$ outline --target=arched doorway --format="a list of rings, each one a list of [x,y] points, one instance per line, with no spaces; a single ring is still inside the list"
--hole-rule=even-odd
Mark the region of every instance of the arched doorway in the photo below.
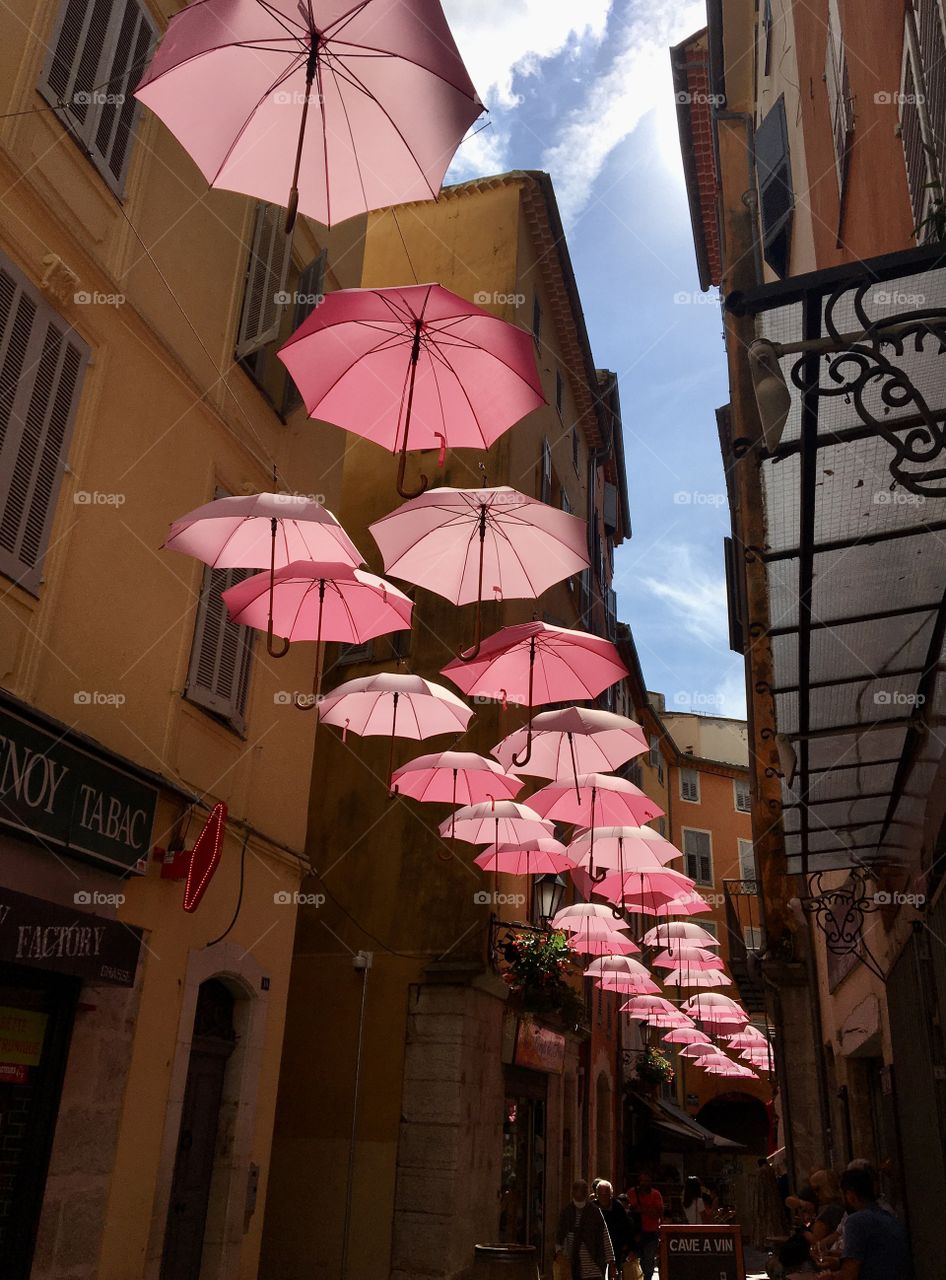
[[[209,979],[200,985],[197,1001],[160,1273],[161,1280],[199,1280],[216,1151],[218,1131],[227,1063],[235,1047],[237,1038],[234,1022],[235,997],[220,979]]]
[[[610,1082],[602,1071],[598,1076],[596,1086],[596,1168],[593,1176],[599,1176],[610,1180],[614,1178],[615,1172],[612,1167],[612,1131],[611,1127],[612,1105]]]
[[[769,1116],[765,1105],[760,1099],[741,1092],[731,1092],[713,1097],[701,1108],[696,1117],[697,1121],[712,1132],[740,1143],[745,1146],[748,1152],[761,1156],[768,1155],[769,1129]]]

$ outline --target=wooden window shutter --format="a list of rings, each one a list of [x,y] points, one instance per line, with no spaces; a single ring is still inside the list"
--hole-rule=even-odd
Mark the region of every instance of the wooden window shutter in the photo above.
[[[34,593],[40,585],[42,561],[46,550],[89,351],[16,268],[0,258],[0,570]]]
[[[829,20],[826,44],[825,80],[829,103],[829,112],[833,135],[836,167],[839,185],[843,191],[854,128],[853,106],[848,65],[843,37],[838,0],[829,0]]]
[[[684,849],[687,875],[698,883],[707,884],[712,882],[712,861],[710,833],[698,830],[684,829]]]
[[[51,45],[51,51],[40,78],[39,90],[50,103],[57,106],[86,151],[113,190],[120,196],[127,168],[132,134],[139,111],[133,93],[145,70],[157,32],[140,0],[64,0]]]
[[[738,844],[739,874],[740,880],[756,880],[756,861],[754,847],[752,840],[739,839]]]
[[[777,101],[757,128],[755,136],[755,155],[758,177],[764,259],[780,277],[785,275],[789,267],[794,201],[784,96]]]
[[[541,446],[540,488],[539,497],[540,501],[547,503],[551,501],[552,487],[552,460],[551,449],[548,439],[544,437]]]
[[[324,294],[324,287],[327,264],[327,250],[323,249],[321,253],[306,266],[299,274],[291,329],[295,332],[315,309]],[[291,377],[287,371],[286,376],[282,410],[284,415],[289,413],[301,403],[301,397]]]
[[[918,72],[915,60],[915,54],[909,38],[905,38],[899,109],[900,134],[903,147],[914,225],[918,229],[926,216],[930,190],[931,173],[930,158],[925,149],[926,145],[918,100],[922,90],[922,76]]]
[[[682,769],[680,774],[681,796],[682,799],[693,802],[698,802],[700,797],[699,774],[694,770]]]
[[[224,719],[240,732],[244,730],[252,644],[252,629],[229,622],[225,605],[221,597],[222,592],[249,576],[254,571],[243,569],[213,569],[208,566],[204,574],[197,611],[186,692],[187,698]]]
[[[285,212],[281,207],[261,202],[257,206],[246,278],[243,302],[235,354],[238,359],[245,358],[277,338],[283,311],[286,304],[285,289],[290,264],[292,236],[285,233]]]
[[[944,161],[946,157],[946,38],[941,0],[916,0],[914,7],[918,49],[922,69],[924,106],[930,135],[927,141],[935,156],[935,166],[941,179],[946,168]]]

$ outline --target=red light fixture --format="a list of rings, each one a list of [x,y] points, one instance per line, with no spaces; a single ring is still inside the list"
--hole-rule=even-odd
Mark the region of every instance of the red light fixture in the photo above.
[[[191,851],[182,905],[185,912],[195,912],[219,864],[226,827],[227,807],[222,801],[214,806]]]

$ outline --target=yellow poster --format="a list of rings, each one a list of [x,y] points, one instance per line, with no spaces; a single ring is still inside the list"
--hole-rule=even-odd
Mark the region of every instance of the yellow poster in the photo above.
[[[0,1006],[0,1064],[39,1065],[47,1021],[46,1013],[7,1006]]]

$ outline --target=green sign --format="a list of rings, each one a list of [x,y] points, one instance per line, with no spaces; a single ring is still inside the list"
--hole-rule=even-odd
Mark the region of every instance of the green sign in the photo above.
[[[149,852],[159,791],[126,771],[3,707],[0,711],[0,826],[27,833],[43,844],[51,845],[119,872],[130,872]]]

